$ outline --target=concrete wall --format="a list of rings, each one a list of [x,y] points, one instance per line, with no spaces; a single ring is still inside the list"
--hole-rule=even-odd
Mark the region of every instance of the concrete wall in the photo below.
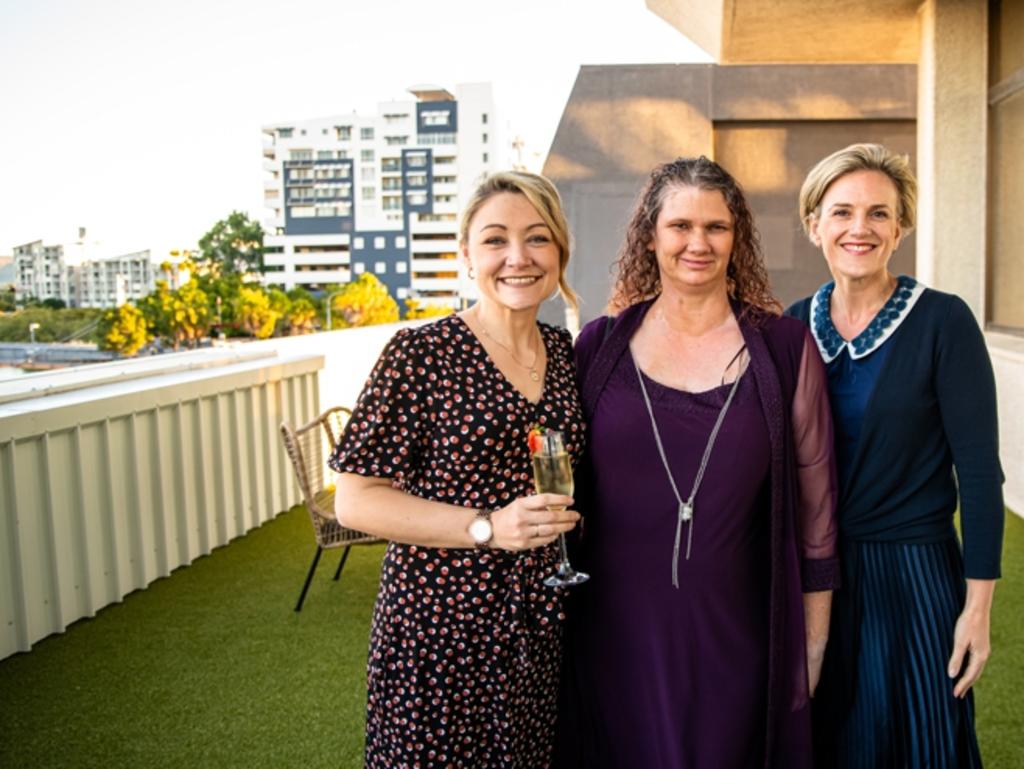
[[[925,284],[960,295],[983,324],[988,317],[986,281],[990,248],[985,224],[991,212],[987,169],[1000,159],[991,157],[988,130],[988,4],[935,0],[925,0],[920,9],[919,117],[918,128],[920,198],[918,237],[919,249],[918,272]],[[1000,419],[1000,456],[1007,480],[1003,489],[1008,507],[1024,516],[1024,410],[1020,401],[1024,392],[1024,340],[1018,335],[989,330],[985,335],[996,376]]]
[[[945,2],[930,0],[922,4],[920,12],[921,55],[919,64],[918,115],[918,173],[920,185],[918,236],[919,253],[918,274],[925,284],[960,295],[979,318],[985,319],[985,279],[987,172],[987,3]]]
[[[421,320],[311,334],[302,336],[278,338],[238,345],[237,349],[251,353],[271,353],[276,355],[293,356],[315,355],[323,358],[323,365],[318,374],[319,388],[318,413],[337,405],[352,407],[385,345],[400,328],[422,325],[431,321]]]
[[[1024,389],[1024,337],[987,331],[986,339],[994,368],[998,398],[1000,459],[1006,478],[1004,493],[1006,506],[1024,517],[1024,411],[1021,400]]]
[[[828,277],[820,255],[803,239],[796,210],[796,193],[808,169],[823,155],[854,141],[882,141],[914,154],[915,67],[903,65],[734,66],[668,65],[582,66],[567,104],[544,169],[562,194],[576,245],[567,276],[582,298],[581,318],[584,322],[602,313],[612,282],[612,269],[636,195],[653,166],[679,156],[707,155],[722,161],[746,189],[762,236],[773,286],[784,303],[803,297]],[[914,273],[914,241],[903,244],[895,269]],[[558,321],[556,304],[544,312],[545,319]]]

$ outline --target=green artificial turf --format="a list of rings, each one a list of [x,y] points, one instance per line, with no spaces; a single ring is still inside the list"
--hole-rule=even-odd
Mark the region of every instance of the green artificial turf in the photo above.
[[[239,539],[85,620],[37,644],[32,651],[0,661],[0,766],[6,769],[62,767],[146,768],[201,767],[333,768],[361,766],[368,628],[383,546],[354,546],[339,583],[331,580],[341,551],[325,552],[301,613],[292,611],[315,546],[306,510],[297,507]]]
[[[164,769],[217,767],[339,768],[361,767],[366,643],[382,547],[354,547],[340,583],[330,581],[339,553],[325,553],[302,613],[292,612],[314,546],[306,512],[297,507],[242,538],[67,630],[37,644],[32,651],[0,661],[0,766],[5,769],[96,768]],[[1024,766],[1024,634],[1024,521],[1011,514],[1008,518],[1002,582],[997,587],[993,626],[993,655],[977,691],[979,737],[987,769],[1017,769]]]
[[[1008,511],[1003,551],[1002,578],[996,585],[991,632],[992,654],[981,679],[975,687],[976,721],[979,741],[986,769],[1021,769],[1024,765],[1024,633],[1024,519]]]

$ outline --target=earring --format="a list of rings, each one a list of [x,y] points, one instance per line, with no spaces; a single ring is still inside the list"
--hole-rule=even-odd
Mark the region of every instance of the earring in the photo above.
[[[468,277],[472,280],[476,279],[475,278],[475,273],[472,266],[468,266]]]

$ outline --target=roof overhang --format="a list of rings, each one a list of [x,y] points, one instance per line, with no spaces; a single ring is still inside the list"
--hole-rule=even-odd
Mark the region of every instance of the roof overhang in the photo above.
[[[420,101],[450,101],[454,100],[453,94],[449,91],[439,86],[428,84],[410,86],[407,91],[413,95]]]
[[[919,50],[918,15],[922,0],[860,0],[854,4],[829,2],[825,0],[645,0],[648,8],[710,54],[718,63],[917,63]]]

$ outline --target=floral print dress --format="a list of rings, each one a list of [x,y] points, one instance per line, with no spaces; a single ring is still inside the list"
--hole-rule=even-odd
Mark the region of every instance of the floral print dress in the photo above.
[[[550,765],[562,649],[563,589],[544,586],[543,579],[555,570],[558,559],[557,543],[524,552],[424,547],[391,542],[386,549],[369,640],[366,768],[449,767],[492,769],[539,769]],[[534,491],[526,437],[533,422],[563,431],[574,463],[583,449],[584,427],[577,393],[569,333],[551,326],[539,324],[548,357],[543,394],[534,405],[507,381],[461,318],[451,316],[425,326],[399,331],[384,350],[359,399],[347,429],[329,461],[334,470],[392,479],[396,488],[426,499],[478,509],[496,509]]]

